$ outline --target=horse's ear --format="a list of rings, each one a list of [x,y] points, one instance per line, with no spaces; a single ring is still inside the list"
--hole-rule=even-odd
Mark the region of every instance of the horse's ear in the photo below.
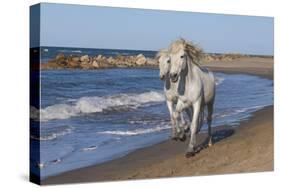
[[[157,61],[158,61],[161,55],[160,56],[160,51],[156,53],[155,58]]]
[[[164,49],[160,50],[156,53],[155,58],[156,60],[157,58],[157,62],[159,60],[162,55],[166,52],[166,50],[162,50]]]

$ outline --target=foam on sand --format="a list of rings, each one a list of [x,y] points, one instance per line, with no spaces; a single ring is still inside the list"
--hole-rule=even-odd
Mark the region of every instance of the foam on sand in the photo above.
[[[172,127],[169,125],[165,125],[163,126],[159,126],[152,128],[142,129],[138,129],[127,131],[123,131],[117,130],[113,131],[109,131],[97,132],[100,134],[119,135],[117,136],[133,136],[145,134],[157,132],[167,129],[169,129]]]
[[[39,138],[33,135],[29,136],[33,139],[42,141],[46,141],[53,140],[61,136],[62,136],[72,133],[74,129],[73,127],[68,127],[64,129],[59,131],[55,132],[45,135],[40,136]]]

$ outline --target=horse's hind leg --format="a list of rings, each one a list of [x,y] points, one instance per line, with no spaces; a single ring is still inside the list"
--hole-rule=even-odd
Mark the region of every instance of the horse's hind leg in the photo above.
[[[208,146],[212,146],[212,135],[211,126],[212,122],[213,108],[214,104],[213,106],[214,103],[212,102],[207,105],[208,111],[207,121],[208,127],[208,137],[209,141],[208,142]]]

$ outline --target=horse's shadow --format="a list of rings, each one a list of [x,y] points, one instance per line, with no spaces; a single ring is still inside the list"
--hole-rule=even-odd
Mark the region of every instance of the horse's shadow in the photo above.
[[[212,135],[212,144],[214,145],[222,140],[227,138],[233,135],[235,131],[234,129],[222,129],[224,130],[219,130],[215,131]],[[209,140],[207,137],[202,143],[198,145],[196,149],[196,153],[197,153],[206,148],[210,146],[208,146],[209,142]]]

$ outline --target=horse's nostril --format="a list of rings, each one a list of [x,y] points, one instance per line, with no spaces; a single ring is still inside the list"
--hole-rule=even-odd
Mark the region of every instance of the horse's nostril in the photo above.
[[[176,78],[177,76],[177,74],[170,74],[171,79],[172,78]]]

